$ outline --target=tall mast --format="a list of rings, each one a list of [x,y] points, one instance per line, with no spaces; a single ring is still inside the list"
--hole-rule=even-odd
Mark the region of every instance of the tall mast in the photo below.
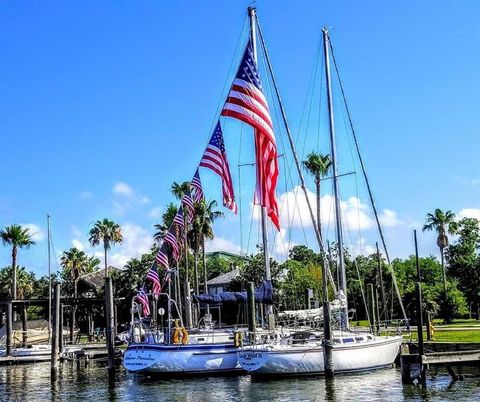
[[[48,324],[49,342],[50,344],[51,336],[51,324],[52,296],[52,292],[51,269],[51,233],[50,216],[51,215],[47,214],[47,232],[48,254],[48,274],[49,282],[48,315]]]
[[[270,281],[271,277],[269,254],[268,249],[267,222],[267,216],[266,212],[265,207],[261,206],[261,216],[262,238],[262,243],[264,259],[265,271],[265,280]],[[248,7],[248,12],[250,23],[250,36],[253,48],[254,62],[258,66],[257,52],[256,35],[256,9],[253,7]],[[273,329],[274,325],[273,320],[273,309],[272,305],[266,305],[266,311],[269,329]]]
[[[335,205],[336,230],[338,249],[339,289],[343,292],[346,301],[347,295],[346,276],[344,260],[343,238],[342,227],[342,222],[340,202],[338,187],[338,170],[336,154],[335,126],[334,121],[334,114],[330,70],[329,47],[329,41],[328,30],[325,26],[322,30],[323,34],[325,65],[325,69],[329,116],[329,124],[332,166],[333,172],[333,185]],[[348,329],[348,307],[346,306],[342,312],[342,328]]]

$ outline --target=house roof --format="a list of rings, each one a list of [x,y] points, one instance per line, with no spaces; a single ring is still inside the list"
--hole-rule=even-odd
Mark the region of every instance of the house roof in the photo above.
[[[79,285],[82,285],[88,288],[95,290],[96,292],[100,291],[105,284],[105,272],[103,268],[97,270],[87,274],[80,276],[78,281]],[[109,271],[110,273],[114,271],[121,271],[117,268],[109,265]]]
[[[229,283],[240,275],[240,270],[239,268],[235,268],[235,269],[231,271],[218,276],[207,281],[207,285],[222,285],[229,284]]]

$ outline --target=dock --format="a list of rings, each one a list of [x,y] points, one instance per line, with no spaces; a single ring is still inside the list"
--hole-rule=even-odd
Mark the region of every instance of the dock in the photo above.
[[[454,381],[459,379],[453,368],[456,366],[471,365],[480,365],[480,344],[476,343],[426,342],[423,345],[424,351],[423,355],[419,353],[419,345],[415,343],[407,343],[402,346],[402,350],[400,358],[402,373],[402,384],[420,384],[425,385],[427,371],[432,366],[445,366]]]

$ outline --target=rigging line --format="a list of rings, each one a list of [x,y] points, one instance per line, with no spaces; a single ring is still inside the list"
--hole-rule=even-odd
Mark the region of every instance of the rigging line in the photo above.
[[[320,74],[319,99],[319,109],[317,127],[318,131],[317,138],[317,154],[320,150],[320,135],[321,119],[322,113],[321,115],[322,107],[322,101],[323,99],[322,94],[323,82],[324,74]],[[324,71],[324,65],[325,61],[323,52],[321,52],[322,66],[320,71]],[[319,53],[321,51],[322,45],[320,43],[319,49]]]
[[[330,40],[330,47],[334,64],[338,79],[339,85],[347,114],[358,157],[366,183],[369,196],[374,213],[377,226],[385,253],[386,258],[392,274],[392,279],[402,312],[403,317],[406,321],[408,320],[398,286],[393,268],[390,259],[383,231],[379,219],[378,214],[373,195],[369,182],[364,162],[360,152],[359,145],[350,112],[346,101],[346,97],[335,56],[332,44]]]

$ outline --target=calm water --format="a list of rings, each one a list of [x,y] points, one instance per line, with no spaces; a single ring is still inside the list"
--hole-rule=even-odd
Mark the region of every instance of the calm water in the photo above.
[[[327,384],[323,378],[288,379],[277,381],[256,381],[247,376],[223,378],[201,378],[178,380],[169,380],[149,379],[121,371],[110,380],[105,367],[93,366],[76,370],[74,365],[63,365],[58,382],[52,383],[50,379],[50,365],[43,363],[29,366],[0,367],[0,400],[5,401],[89,401],[93,400],[106,401],[254,401],[385,401],[480,401],[480,373],[478,369],[463,370],[465,379],[452,384],[447,373],[442,371],[436,374],[434,378],[429,378],[426,392],[416,386],[402,387],[400,373],[398,369],[388,369],[361,375],[338,376]]]

